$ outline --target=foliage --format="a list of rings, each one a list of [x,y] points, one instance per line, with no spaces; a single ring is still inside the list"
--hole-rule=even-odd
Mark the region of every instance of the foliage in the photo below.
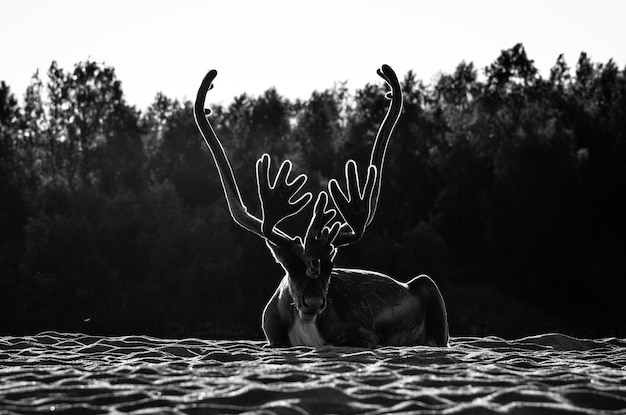
[[[547,78],[542,78],[520,44],[503,51],[481,76],[472,63],[462,62],[452,74],[444,74],[431,86],[423,85],[411,71],[403,79],[404,111],[388,150],[379,210],[364,240],[339,252],[339,265],[372,268],[405,280],[426,272],[437,280],[448,303],[452,334],[497,334],[516,336],[551,329],[582,335],[626,335],[619,288],[625,269],[621,256],[626,246],[626,73],[612,62],[596,64],[583,52],[572,70],[560,55]],[[159,95],[144,114],[127,104],[113,68],[87,60],[66,71],[53,62],[44,81],[35,73],[21,106],[3,82],[0,91],[0,332],[23,333],[52,329],[104,333],[141,333],[170,336],[260,336],[259,315],[282,275],[260,240],[239,228],[230,220],[217,172],[193,121],[190,104]],[[383,84],[368,84],[351,95],[342,84],[312,94],[308,100],[290,102],[271,88],[259,97],[237,96],[229,106],[213,108],[212,121],[229,155],[246,204],[252,212],[258,212],[254,174],[254,162],[265,151],[277,161],[291,158],[297,171],[309,174],[308,189],[319,192],[332,177],[342,177],[345,160],[354,159],[363,167],[387,107]],[[285,225],[290,232],[303,233],[306,218],[293,218]],[[506,318],[493,308],[506,308]]]

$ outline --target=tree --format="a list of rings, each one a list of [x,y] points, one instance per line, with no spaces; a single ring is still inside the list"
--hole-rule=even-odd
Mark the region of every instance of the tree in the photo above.
[[[2,298],[2,302],[10,300],[22,255],[23,243],[23,233],[22,229],[26,221],[25,202],[22,187],[24,179],[19,160],[19,126],[22,116],[17,101],[11,92],[9,87],[3,80],[0,84],[0,276],[0,289],[7,298]]]
[[[157,183],[170,180],[177,192],[186,205],[193,207],[210,204],[222,195],[221,186],[217,172],[211,165],[211,156],[198,131],[193,119],[191,103],[187,101],[182,105],[177,102],[172,102],[168,110],[170,113],[164,125],[160,127],[160,144],[151,164]]]
[[[62,180],[71,189],[84,185],[94,184],[94,150],[105,142],[105,126],[109,117],[124,105],[121,83],[117,78],[113,68],[90,61],[77,63],[72,73],[66,73],[56,62],[52,63],[48,71],[49,80],[47,86],[48,100],[48,112],[51,153],[55,156],[55,162]]]
[[[299,147],[298,157],[302,159],[303,167],[310,175],[317,176],[325,180],[339,173],[343,165],[337,161],[337,148],[343,138],[342,114],[345,110],[344,105],[347,95],[347,90],[344,85],[320,92],[315,91],[308,100],[300,104],[296,115],[295,126],[292,137]]]
[[[103,129],[105,141],[96,148],[94,152],[95,163],[94,172],[97,176],[97,180],[100,190],[108,194],[116,194],[128,191],[138,192],[144,189],[146,182],[145,171],[146,157],[142,140],[144,131],[139,124],[139,114],[131,108],[121,104],[111,113]]]

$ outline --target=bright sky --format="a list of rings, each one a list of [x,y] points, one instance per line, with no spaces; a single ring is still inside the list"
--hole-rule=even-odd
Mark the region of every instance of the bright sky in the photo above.
[[[354,0],[221,0],[136,1],[132,0],[89,1],[85,0],[0,0],[2,49],[0,55],[0,79],[7,82],[16,96],[22,97],[31,76],[38,67],[43,76],[53,59],[69,70],[79,61],[90,59],[115,67],[128,102],[144,110],[160,90],[171,98],[192,99],[206,71],[215,67],[219,74],[208,102],[229,103],[233,97],[244,92],[257,95],[274,85],[287,98],[308,98],[312,91],[332,87],[334,82],[347,80],[349,88],[360,88],[368,82],[379,82],[374,70],[384,63],[390,64],[401,77],[410,69],[428,84],[438,72],[451,73],[462,59],[482,68],[495,60],[501,51],[521,41],[543,76],[547,74],[561,52],[570,66],[574,66],[581,51],[586,51],[594,62],[606,62],[612,57],[622,69],[626,63],[626,1],[533,0],[517,1],[493,0]]]

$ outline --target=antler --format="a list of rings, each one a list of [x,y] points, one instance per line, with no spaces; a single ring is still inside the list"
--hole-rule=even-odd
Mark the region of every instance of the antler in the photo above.
[[[288,161],[282,164],[273,185],[269,185],[269,174],[270,160],[268,155],[263,155],[257,163],[257,179],[263,214],[263,221],[250,213],[243,202],[234,174],[223,147],[211,125],[207,117],[210,112],[205,106],[206,94],[213,87],[212,83],[218,72],[212,69],[206,75],[199,88],[194,107],[194,115],[196,123],[203,137],[213,156],[227,201],[230,213],[234,221],[245,229],[272,242],[277,245],[292,248],[296,244],[302,245],[300,238],[293,238],[275,227],[283,219],[300,211],[313,198],[309,192],[293,202],[289,202],[302,187],[306,181],[306,175],[301,175],[289,183],[288,178],[291,171],[291,165]]]
[[[377,74],[385,80],[392,90],[384,96],[392,101],[377,134],[372,150],[365,184],[362,193],[360,188],[356,162],[352,160],[347,161],[345,169],[347,196],[340,188],[336,179],[329,180],[329,191],[335,204],[345,221],[334,243],[336,247],[350,244],[359,240],[363,235],[367,227],[373,219],[377,207],[381,184],[384,160],[388,143],[394,128],[400,116],[402,109],[402,92],[396,74],[390,66],[384,64],[381,69],[377,69]]]
[[[339,234],[334,242],[335,247],[347,245],[358,241],[363,235],[367,226],[371,211],[371,200],[376,182],[377,172],[376,166],[370,165],[368,169],[366,182],[362,191],[359,182],[359,178],[357,170],[357,165],[355,161],[349,160],[346,164],[345,169],[345,173],[347,188],[347,196],[341,189],[336,179],[329,180],[329,191],[335,205],[345,221],[342,225]]]
[[[306,274],[313,279],[320,275],[320,259],[334,256],[335,249],[333,243],[340,230],[341,222],[335,221],[331,227],[326,226],[333,220],[337,212],[333,209],[327,210],[328,200],[328,196],[325,191],[321,191],[318,195],[316,202],[314,206],[313,215],[306,232],[305,241],[305,253],[304,258],[308,261],[307,265]]]
[[[389,140],[402,110],[402,95],[399,83],[394,71],[387,64],[377,71],[392,89],[385,96],[392,102],[378,132],[373,146],[365,184],[361,190],[356,163],[352,159],[346,163],[345,172],[347,193],[343,192],[334,178],[329,183],[329,192],[345,223],[336,222],[328,226],[337,213],[334,209],[327,210],[328,194],[323,191],[319,193],[304,241],[299,237],[292,237],[277,228],[278,223],[290,216],[297,214],[312,200],[312,194],[308,192],[294,200],[308,178],[303,173],[289,182],[292,165],[288,160],[282,163],[274,181],[270,181],[270,157],[265,153],[257,162],[256,167],[258,190],[262,211],[262,220],[249,213],[243,201],[231,166],[221,143],[207,118],[211,111],[204,108],[207,92],[213,87],[212,82],[218,73],[214,70],[209,71],[203,80],[198,92],[194,108],[194,117],[203,137],[213,156],[233,220],[247,230],[267,240],[277,246],[289,249],[307,262],[307,275],[315,279],[320,271],[320,258],[334,256],[335,248],[353,243],[360,239],[371,222],[376,211],[380,190],[385,153]]]
[[[374,165],[377,169],[378,175],[371,200],[371,205],[369,217],[366,226],[370,224],[373,219],[377,207],[382,177],[384,161],[388,143],[399,118],[403,107],[402,92],[397,76],[391,67],[385,64],[381,68],[377,70],[377,74],[384,79],[392,90],[384,95],[392,102],[377,134],[370,158],[370,165]]]
[[[263,214],[261,232],[268,240],[279,246],[292,249],[294,244],[302,246],[302,241],[298,237],[287,240],[274,232],[276,225],[283,220],[301,211],[312,200],[312,195],[309,191],[296,200],[292,200],[304,185],[307,179],[306,174],[301,174],[292,181],[288,181],[292,166],[290,161],[283,161],[278,171],[274,183],[270,185],[270,166],[271,162],[269,154],[264,154],[257,162],[257,180],[259,197]]]

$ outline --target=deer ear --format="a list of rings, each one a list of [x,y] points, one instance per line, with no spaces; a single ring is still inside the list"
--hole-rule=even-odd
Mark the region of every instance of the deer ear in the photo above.
[[[287,272],[287,266],[290,261],[289,257],[291,254],[288,250],[281,247],[272,243],[268,240],[266,240],[266,244],[270,252],[277,263]]]
[[[304,267],[304,250],[301,238],[296,236],[295,240],[296,242],[293,246],[287,247],[283,245],[278,245],[267,239],[265,241],[268,248],[276,262],[286,271],[292,270],[299,264]]]

